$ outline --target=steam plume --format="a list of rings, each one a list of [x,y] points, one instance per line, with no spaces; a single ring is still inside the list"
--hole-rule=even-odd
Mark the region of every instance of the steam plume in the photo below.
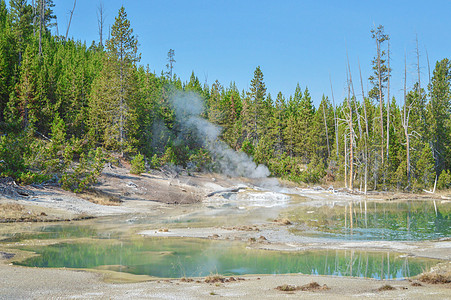
[[[239,176],[251,178],[263,178],[269,176],[270,172],[267,167],[261,164],[257,166],[249,156],[243,152],[237,152],[232,149],[225,143],[218,138],[221,132],[221,127],[213,124],[199,116],[204,110],[203,102],[197,94],[190,92],[180,92],[175,94],[172,99],[172,103],[176,112],[176,116],[181,122],[183,129],[189,132],[194,132],[202,142],[204,147],[208,149],[218,164],[221,172],[227,175],[234,176]]]

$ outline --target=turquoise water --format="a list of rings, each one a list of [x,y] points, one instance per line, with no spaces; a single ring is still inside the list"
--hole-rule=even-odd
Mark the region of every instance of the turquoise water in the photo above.
[[[15,264],[33,267],[96,268],[141,275],[172,278],[206,276],[212,274],[232,275],[255,274],[278,274],[295,273],[325,275],[366,277],[380,279],[401,279],[416,275],[435,265],[439,261],[428,259],[405,257],[395,253],[379,252],[322,250],[318,251],[286,252],[249,249],[239,243],[188,238],[139,238],[131,239],[102,239],[80,242],[62,243],[46,246],[20,247],[20,249],[35,252],[39,255]]]
[[[434,203],[430,201],[379,202],[368,202],[365,210],[365,201],[352,203],[352,219],[350,214],[351,208],[349,204],[345,207],[341,206],[312,208],[313,207],[300,207],[288,212],[287,217],[296,225],[292,229],[293,233],[306,236],[336,238],[337,239],[366,240],[410,241],[431,240],[442,238],[451,237],[451,203]],[[308,231],[304,230],[304,224],[313,230]]]

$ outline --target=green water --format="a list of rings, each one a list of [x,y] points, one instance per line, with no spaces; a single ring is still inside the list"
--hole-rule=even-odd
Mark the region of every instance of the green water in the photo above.
[[[4,234],[3,237],[0,237],[0,242],[17,242],[25,240],[64,239],[86,237],[109,237],[112,235],[109,233],[101,234],[91,226],[65,225],[51,225],[47,226],[41,226],[37,228],[31,232],[23,232],[11,234]]]
[[[404,257],[396,253],[351,251],[313,251],[291,252],[269,251],[250,249],[239,243],[199,239],[173,238],[138,238],[113,240],[101,239],[84,242],[63,243],[47,246],[19,247],[23,250],[34,251],[39,255],[14,264],[34,267],[98,268],[134,274],[170,278],[205,276],[218,273],[224,275],[261,274],[280,274],[293,273],[366,277],[380,279],[400,279],[416,275],[436,264],[438,260]]]
[[[318,236],[342,239],[369,240],[409,240],[413,241],[428,240],[451,237],[451,203],[436,203],[436,205],[431,201],[378,202],[367,202],[365,211],[365,201],[352,203],[352,223],[351,220],[349,203],[346,207],[340,206],[330,207],[326,206],[318,207],[298,207],[283,214],[297,225],[292,228],[292,233],[308,236]],[[305,225],[314,230],[305,231]]]

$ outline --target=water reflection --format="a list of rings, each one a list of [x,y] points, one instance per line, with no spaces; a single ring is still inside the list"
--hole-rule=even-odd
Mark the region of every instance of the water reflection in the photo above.
[[[288,217],[299,225],[307,225],[324,233],[310,233],[306,235],[317,235],[338,238],[374,240],[417,240],[434,239],[451,236],[451,203],[438,203],[430,201],[409,201],[389,203],[385,202],[374,202],[361,201],[357,202],[351,202],[345,206],[323,206],[319,208],[300,207],[288,213]],[[305,231],[294,228],[292,232],[306,234]]]
[[[135,274],[144,274],[153,276],[170,278],[179,277],[205,276],[214,273],[226,275],[257,274],[277,274],[296,273],[326,275],[367,277],[378,279],[400,279],[416,275],[436,264],[438,260],[406,257],[396,253],[380,252],[346,251],[324,251],[282,252],[247,249],[241,244],[227,242],[196,239],[168,238],[137,238],[125,240],[98,240],[90,242],[61,243],[44,247],[22,247],[21,249],[34,251],[40,255],[16,264],[39,267],[99,268]]]

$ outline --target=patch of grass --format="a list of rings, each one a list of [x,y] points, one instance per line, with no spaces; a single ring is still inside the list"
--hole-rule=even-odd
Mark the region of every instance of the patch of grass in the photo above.
[[[275,287],[277,288],[275,289],[286,292],[295,291],[300,289],[300,287],[293,285],[284,284],[280,286]]]
[[[395,290],[396,288],[388,284],[384,285],[378,288],[378,291],[386,291]]]
[[[292,223],[289,219],[285,218],[281,218],[283,219],[275,219],[274,222],[277,223],[284,225],[291,225]]]
[[[311,283],[304,285],[300,287],[300,290],[305,291],[325,290],[329,290],[330,289],[325,283],[322,287],[319,283],[315,282],[311,282]]]
[[[224,283],[226,280],[226,278],[221,275],[217,274],[214,274],[210,275],[205,278],[205,282],[208,283]]]
[[[424,286],[420,283],[418,282],[414,282],[410,284],[412,285],[410,286],[418,286],[416,287],[420,286]]]
[[[424,273],[419,276],[419,279],[421,282],[433,284],[444,284],[451,283],[451,273],[441,274],[443,273]]]
[[[421,282],[433,284],[446,284],[451,283],[451,262],[446,262],[448,263],[441,263],[432,268],[429,272],[423,272],[420,276],[419,274],[418,278]]]
[[[315,282],[312,282],[301,286],[291,285],[286,284],[276,287],[276,289],[281,291],[290,292],[299,290],[304,291],[312,291],[325,290],[329,290],[330,288],[325,284],[321,286],[319,283]]]
[[[94,189],[89,189],[84,192],[79,194],[78,195],[78,196],[93,203],[101,205],[110,206],[120,206],[123,201],[118,197],[114,195],[110,195],[107,193]]]

